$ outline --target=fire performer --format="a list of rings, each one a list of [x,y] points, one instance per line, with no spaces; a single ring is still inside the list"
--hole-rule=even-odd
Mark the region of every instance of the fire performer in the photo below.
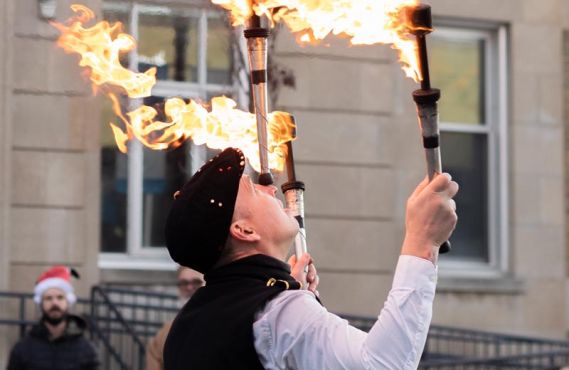
[[[276,188],[252,183],[248,176],[243,175],[245,160],[241,151],[229,148],[204,166],[177,194],[166,224],[166,236],[169,253],[176,262],[204,273],[206,283],[183,308],[175,320],[165,345],[164,360],[166,370],[205,369],[211,370],[222,369],[415,369],[418,364],[430,324],[437,274],[436,265],[439,245],[448,239],[457,222],[454,199],[459,187],[447,174],[437,174],[430,183],[427,178],[417,187],[407,202],[406,231],[391,291],[377,321],[369,333],[358,330],[339,317],[328,312],[319,302],[315,294],[319,279],[309,254],[304,254],[298,261],[292,256],[290,266],[284,262],[299,228],[296,219],[285,210],[280,201],[275,198]]]

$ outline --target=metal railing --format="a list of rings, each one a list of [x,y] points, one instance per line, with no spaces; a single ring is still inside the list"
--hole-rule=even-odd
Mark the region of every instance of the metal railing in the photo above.
[[[481,331],[436,325],[431,325],[419,368],[427,370],[483,370],[506,369],[533,370],[553,370],[569,365],[569,341],[544,339],[523,336]],[[369,331],[376,319],[346,315],[341,315],[353,325],[365,331]]]
[[[499,369],[544,370],[558,369],[569,364],[569,341],[544,339],[524,336],[446,327],[445,326],[431,325],[420,368],[424,369],[457,370]]]
[[[93,324],[106,347],[102,360],[106,370],[122,369],[145,369],[145,356],[146,344],[149,338],[155,335],[165,322],[173,319],[178,310],[177,304],[178,300],[177,295],[150,292],[146,290],[129,289],[104,286],[94,286],[91,292],[91,315]]]
[[[91,337],[99,349],[104,370],[145,370],[145,345],[149,337],[153,336],[165,322],[173,319],[178,309],[178,300],[177,295],[151,292],[141,289],[130,289],[107,286],[94,286],[92,290],[90,300],[79,299],[74,311],[85,315],[91,325]],[[496,369],[549,370],[558,369],[569,364],[569,341],[544,339],[432,325],[429,334],[419,369],[434,370],[491,370]],[[26,293],[0,292],[0,325],[15,328],[15,336],[23,336],[30,326],[36,322],[40,312],[33,301],[33,295]],[[369,331],[376,319],[345,315],[341,315],[353,325],[365,331]]]

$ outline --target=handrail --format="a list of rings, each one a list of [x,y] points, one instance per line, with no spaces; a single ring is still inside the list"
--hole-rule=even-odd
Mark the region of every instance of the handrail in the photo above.
[[[499,369],[540,370],[549,369],[569,363],[569,341],[483,331],[437,325],[432,324],[419,368],[432,370]],[[90,309],[87,313],[93,337],[97,339],[107,361],[112,361],[104,370],[144,370],[145,340],[156,332],[162,321],[170,318],[177,309],[176,305],[177,297],[171,294],[151,292],[104,286],[94,286],[91,291],[90,300],[80,299],[79,303]],[[10,316],[0,312],[0,325],[20,327],[20,335],[24,335],[26,329],[37,321],[31,319],[34,311],[25,308],[33,307],[32,301],[33,295],[29,293],[7,292],[0,292],[0,299],[15,300]],[[350,315],[339,315],[363,330],[369,330],[377,320],[373,318]]]
[[[120,324],[133,339],[138,346],[144,351],[145,346],[142,341],[134,331],[117,308],[114,303],[112,303],[107,294],[98,286],[94,286],[92,289],[92,293],[97,292],[99,293],[107,305],[110,310],[114,313],[117,319]],[[94,294],[91,295],[94,296]]]

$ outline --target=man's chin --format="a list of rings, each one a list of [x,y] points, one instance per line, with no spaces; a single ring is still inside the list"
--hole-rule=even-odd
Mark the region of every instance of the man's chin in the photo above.
[[[66,313],[58,312],[59,313],[54,313],[44,314],[43,320],[53,325],[56,325],[60,323],[65,320],[66,316]]]

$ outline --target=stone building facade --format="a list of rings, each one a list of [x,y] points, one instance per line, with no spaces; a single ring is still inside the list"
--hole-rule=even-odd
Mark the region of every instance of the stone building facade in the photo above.
[[[483,238],[462,230],[452,255],[442,257],[434,323],[560,338],[567,333],[566,184],[565,130],[567,103],[569,4],[562,0],[431,0],[436,29],[432,36],[434,52],[433,79],[442,84],[443,159],[452,167],[483,163],[474,169],[485,176],[477,186],[465,186],[474,205],[463,199],[468,218],[459,221],[485,233]],[[424,163],[411,93],[418,86],[403,76],[394,51],[384,46],[347,47],[345,41],[329,38],[320,46],[298,46],[291,34],[281,28],[276,39],[275,60],[295,73],[296,89],[282,88],[275,106],[296,115],[300,134],[295,146],[299,177],[307,183],[306,201],[309,246],[321,274],[321,294],[331,311],[369,316],[376,316],[388,291],[403,235],[405,199],[424,174]],[[82,275],[78,292],[86,296],[91,285],[106,281],[160,283],[172,278],[175,267],[159,247],[147,252],[140,246],[111,254],[102,245],[102,143],[109,127],[102,125],[104,110],[103,98],[93,97],[74,58],[55,47],[56,32],[38,13],[37,0],[7,0],[0,2],[0,234],[0,289],[30,292],[39,271],[56,262],[75,266]],[[458,64],[446,55],[461,55],[476,66],[479,94],[455,95],[453,80],[436,80]],[[464,119],[467,124],[445,121],[445,117],[463,114],[452,110],[471,98],[478,104]],[[70,16],[69,0],[57,0],[57,21]],[[112,1],[91,0],[82,2],[101,15]],[[187,7],[189,2],[159,0],[140,3],[170,7]],[[478,251],[472,257],[462,244],[472,240]],[[475,48],[454,49],[457,40]],[[437,71],[436,59],[449,64]],[[467,172],[456,176],[475,182]],[[165,82],[163,96],[171,94]],[[208,79],[199,86],[212,87]],[[469,135],[477,138],[460,141]]]

